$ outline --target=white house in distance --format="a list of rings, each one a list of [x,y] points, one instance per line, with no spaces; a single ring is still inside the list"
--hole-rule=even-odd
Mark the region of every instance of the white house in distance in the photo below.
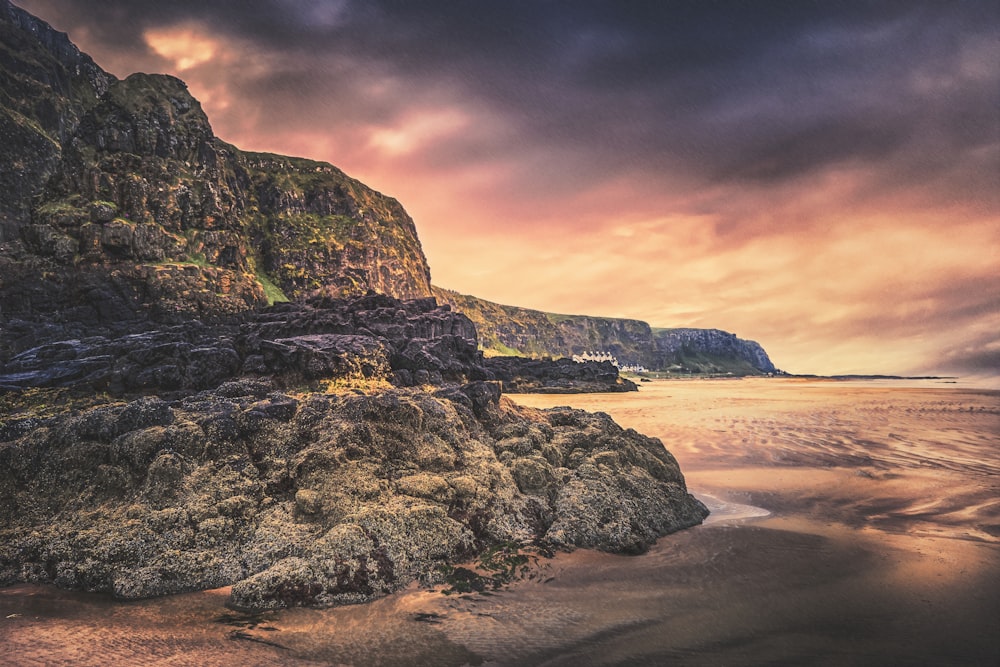
[[[572,360],[578,363],[582,363],[590,361],[604,362],[606,361],[612,363],[619,371],[636,373],[647,372],[646,368],[638,364],[621,364],[611,352],[603,351],[597,351],[593,352],[589,351],[581,354],[572,356]]]

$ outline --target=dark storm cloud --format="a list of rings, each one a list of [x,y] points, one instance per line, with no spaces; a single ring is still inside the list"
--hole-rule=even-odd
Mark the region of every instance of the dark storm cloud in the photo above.
[[[977,374],[995,374],[1000,365],[1000,339],[994,337],[984,337],[963,348],[947,351],[940,362],[930,368],[939,368],[954,372]]]
[[[573,3],[493,4],[493,15],[481,16],[475,3],[457,3],[444,9],[423,3],[404,3],[363,27],[377,32],[382,21],[391,24],[389,44],[353,44],[370,56],[404,55],[399,64],[418,77],[448,76],[518,121],[529,141],[584,146],[606,169],[632,165],[644,169],[671,166],[721,179],[779,180],[841,161],[888,158],[906,145],[923,145],[932,153],[935,137],[924,135],[933,124],[934,134],[955,127],[973,147],[996,139],[989,120],[975,117],[997,107],[997,75],[990,81],[975,80],[947,92],[914,90],[914,80],[922,69],[944,70],[952,81],[968,44],[995,36],[997,12],[988,3],[955,5],[908,3]]]
[[[498,151],[542,145],[557,146],[593,164],[593,181],[613,169],[676,171],[705,180],[779,181],[845,161],[887,160],[909,148],[908,161],[925,156],[926,171],[910,167],[912,180],[932,178],[939,167],[932,158],[943,143],[969,151],[995,140],[1000,88],[996,67],[987,80],[957,76],[972,48],[995,49],[999,10],[995,2],[536,2],[274,0],[145,2],[110,0],[94,5],[66,0],[36,0],[25,4],[57,10],[67,28],[84,26],[99,39],[120,47],[143,51],[142,30],[195,20],[217,33],[252,40],[261,51],[294,56],[295,70],[260,79],[247,94],[271,94],[301,78],[300,94],[324,97],[336,85],[351,90],[374,70],[403,78],[412,94],[444,85],[471,101],[494,110],[518,129],[519,142],[498,141]],[[915,84],[919,76],[949,78],[952,88],[944,91]],[[355,95],[357,113],[387,113],[382,105]]]

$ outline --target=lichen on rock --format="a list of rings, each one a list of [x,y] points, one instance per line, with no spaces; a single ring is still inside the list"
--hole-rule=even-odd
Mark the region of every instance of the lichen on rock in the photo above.
[[[530,541],[629,552],[640,551],[662,534],[701,522],[707,511],[686,490],[677,465],[658,441],[621,429],[605,416],[564,409],[541,411],[518,407],[481,382],[432,393],[411,389],[306,397],[294,414],[262,411],[260,395],[240,391],[232,384],[170,403],[147,397],[46,419],[28,432],[0,442],[0,582],[41,581],[130,599],[231,584],[233,606],[256,609],[295,605],[326,605],[374,599],[416,580],[432,580],[442,564],[458,562],[501,542]],[[513,459],[502,456],[512,431],[532,434],[522,440],[531,450]],[[271,405],[289,405],[293,398],[272,390],[264,401]],[[562,436],[584,430],[589,436],[582,440]],[[420,453],[427,445],[450,455]]]

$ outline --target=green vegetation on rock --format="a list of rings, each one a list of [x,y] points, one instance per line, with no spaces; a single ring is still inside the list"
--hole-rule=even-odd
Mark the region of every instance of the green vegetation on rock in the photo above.
[[[288,298],[280,288],[272,282],[266,274],[258,271],[255,275],[258,281],[262,286],[269,306],[278,303],[290,302]]]

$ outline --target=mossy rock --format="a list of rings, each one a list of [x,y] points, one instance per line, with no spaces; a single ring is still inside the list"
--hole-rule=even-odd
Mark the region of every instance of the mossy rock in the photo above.
[[[118,206],[114,202],[98,200],[91,202],[88,209],[90,221],[101,224],[112,222],[118,215]]]

